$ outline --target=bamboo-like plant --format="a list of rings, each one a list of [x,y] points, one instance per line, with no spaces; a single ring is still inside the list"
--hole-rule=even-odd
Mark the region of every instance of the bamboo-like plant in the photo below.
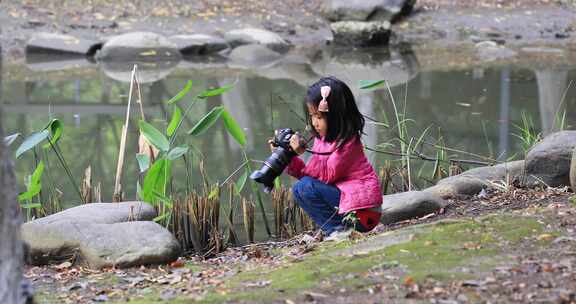
[[[42,188],[42,179],[44,171],[50,171],[48,155],[47,150],[52,150],[64,169],[71,183],[79,196],[80,200],[84,203],[84,199],[67,163],[59,147],[58,143],[62,136],[64,128],[62,122],[58,119],[52,119],[44,128],[38,131],[34,132],[24,140],[16,150],[15,154],[17,159],[27,151],[33,151],[36,162],[36,167],[31,175],[27,177],[26,186],[26,191],[20,193],[18,198],[22,208],[30,210],[31,209],[35,210],[43,208],[42,201],[40,197]],[[50,191],[51,193],[49,201],[53,202],[57,202],[60,199],[54,190],[51,174],[49,174],[49,180],[51,184]],[[53,208],[48,206],[42,211],[45,215],[47,209],[58,209],[59,203],[55,203]],[[43,159],[40,159],[37,152],[38,148],[43,151]],[[28,212],[28,218],[30,218],[30,212]]]

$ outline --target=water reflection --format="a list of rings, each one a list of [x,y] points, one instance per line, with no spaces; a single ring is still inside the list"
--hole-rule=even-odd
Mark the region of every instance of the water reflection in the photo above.
[[[541,126],[543,134],[545,135],[553,132],[559,130],[563,114],[566,108],[566,100],[564,99],[567,95],[568,77],[568,69],[543,69],[535,71],[538,85],[539,101],[539,108],[541,119]]]
[[[554,131],[557,114],[575,103],[576,87],[568,88],[568,80],[576,78],[576,65],[560,69],[531,70],[513,65],[436,70],[422,69],[415,54],[409,50],[382,50],[365,53],[331,49],[290,53],[265,66],[229,64],[221,58],[212,62],[192,60],[141,66],[141,77],[144,100],[143,108],[147,119],[160,128],[166,126],[172,110],[163,103],[180,90],[189,78],[193,80],[196,94],[201,89],[236,82],[235,88],[223,96],[211,98],[195,106],[190,118],[182,125],[185,132],[214,106],[224,105],[247,133],[247,152],[252,159],[264,159],[269,153],[265,141],[273,129],[282,127],[303,128],[301,102],[308,85],[325,75],[335,75],[352,86],[362,113],[379,121],[389,121],[393,127],[393,106],[386,90],[364,91],[358,89],[358,80],[387,79],[399,107],[405,105],[411,135],[418,137],[429,125],[434,135],[443,137],[448,146],[482,155],[503,159],[521,152],[520,143],[509,134],[517,131],[514,125],[519,124],[523,110],[541,125],[544,134]],[[88,165],[92,165],[95,181],[101,181],[105,199],[110,200],[128,87],[127,81],[131,66],[109,65],[105,63],[77,62],[78,58],[43,61],[39,58],[29,58],[26,68],[34,71],[33,77],[11,78],[2,73],[1,104],[4,110],[1,120],[8,134],[18,132],[26,134],[43,127],[51,116],[61,118],[66,126],[61,148],[72,165],[75,176],[80,176]],[[222,180],[243,161],[240,148],[219,124],[198,138],[181,137],[202,152],[211,180]],[[397,133],[374,124],[367,124],[364,143],[372,147],[391,140]],[[134,157],[127,157],[124,186],[128,198],[134,198],[138,167]],[[134,156],[137,148],[136,127],[139,118],[138,107],[134,103],[127,155]],[[16,165],[20,185],[32,168],[32,156],[29,152]],[[68,202],[78,201],[70,187],[63,178],[58,184]],[[174,187],[178,191],[183,189],[185,177],[182,163],[178,163]],[[370,152],[368,157],[378,168],[387,157]],[[88,68],[74,68],[68,64],[66,73],[51,70],[62,66],[62,62],[76,64]],[[567,124],[573,124],[576,119],[573,113],[567,113]],[[195,183],[200,181],[196,173],[192,178]],[[54,165],[57,175],[61,168]],[[200,160],[194,159],[194,167]]]

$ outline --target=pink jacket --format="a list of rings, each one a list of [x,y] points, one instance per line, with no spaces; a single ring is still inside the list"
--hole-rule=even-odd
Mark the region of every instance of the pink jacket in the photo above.
[[[300,157],[294,157],[287,168],[287,173],[299,179],[304,176],[310,176],[328,184],[335,185],[341,192],[339,206],[339,213],[343,214],[353,210],[369,208],[380,207],[382,203],[382,194],[379,180],[373,168],[368,161],[363,151],[361,140],[357,137],[344,144],[336,151],[328,155],[323,155],[313,154],[306,166]],[[316,152],[327,152],[334,151],[337,144],[336,142],[330,143],[326,142],[321,139],[316,138],[312,150]]]

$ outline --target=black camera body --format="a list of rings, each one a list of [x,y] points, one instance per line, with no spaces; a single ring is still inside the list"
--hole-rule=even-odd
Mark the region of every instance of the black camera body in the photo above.
[[[288,165],[293,157],[297,155],[290,146],[290,139],[296,133],[290,128],[276,129],[273,144],[272,144],[275,148],[270,156],[264,161],[264,165],[258,170],[253,172],[249,177],[253,180],[264,185],[264,191],[267,193],[271,192],[274,186],[274,180],[281,175],[284,170]]]

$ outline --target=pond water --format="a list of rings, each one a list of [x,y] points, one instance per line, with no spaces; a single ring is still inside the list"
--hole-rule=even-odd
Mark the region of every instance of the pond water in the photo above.
[[[253,66],[221,61],[185,60],[181,62],[141,67],[143,106],[147,120],[159,128],[165,128],[172,109],[165,102],[182,88],[188,80],[193,80],[193,94],[207,88],[236,82],[234,89],[224,95],[210,98],[197,104],[183,127],[187,131],[214,106],[224,105],[247,133],[247,155],[253,159],[264,159],[270,154],[265,142],[275,128],[288,127],[303,129],[301,103],[307,86],[323,75],[335,75],[349,84],[355,93],[361,113],[377,121],[394,124],[394,109],[387,89],[359,90],[359,81],[387,79],[398,108],[408,118],[408,136],[417,138],[428,128],[425,141],[433,143],[441,136],[445,146],[487,157],[483,159],[471,155],[450,153],[454,158],[484,160],[522,159],[524,154],[521,141],[517,136],[523,115],[533,120],[535,133],[547,134],[560,128],[571,129],[576,121],[576,114],[571,110],[576,102],[576,63],[550,64],[545,60],[534,64],[519,62],[481,63],[474,60],[473,55],[463,55],[471,64],[452,65],[445,55],[436,57],[432,53],[403,50],[368,52],[341,52],[320,50],[308,57],[288,55],[280,61]],[[7,134],[20,133],[25,136],[44,127],[51,118],[59,118],[65,124],[60,146],[73,174],[80,181],[87,167],[92,166],[93,184],[101,183],[103,199],[108,202],[111,198],[122,126],[125,116],[131,64],[118,66],[93,63],[82,58],[37,58],[29,57],[26,64],[16,65],[5,62],[2,70],[0,104],[3,110],[1,121]],[[199,137],[184,135],[179,140],[189,143],[202,152],[209,179],[213,182],[223,180],[243,162],[242,152],[220,122]],[[137,122],[140,117],[139,108],[134,104],[130,124],[123,182],[126,199],[136,199],[136,181],[140,173],[135,155],[137,149]],[[367,146],[388,151],[399,151],[399,141],[394,139],[397,132],[374,123],[367,123],[363,141]],[[67,206],[76,204],[79,200],[55,157],[51,156],[52,174]],[[28,152],[15,162],[20,190],[24,189],[24,179],[34,168],[33,153]],[[415,162],[411,170],[425,177],[417,182],[415,187],[427,187],[433,162]],[[175,163],[176,176],[173,186],[176,192],[183,192],[186,186],[183,162]],[[380,168],[387,159],[397,164],[400,158],[379,153],[366,151],[375,168]],[[436,158],[436,148],[424,145],[419,149],[426,154]],[[194,184],[200,183],[196,160],[192,178]],[[186,98],[180,102],[184,108],[192,98]],[[12,145],[14,151],[21,140]]]

